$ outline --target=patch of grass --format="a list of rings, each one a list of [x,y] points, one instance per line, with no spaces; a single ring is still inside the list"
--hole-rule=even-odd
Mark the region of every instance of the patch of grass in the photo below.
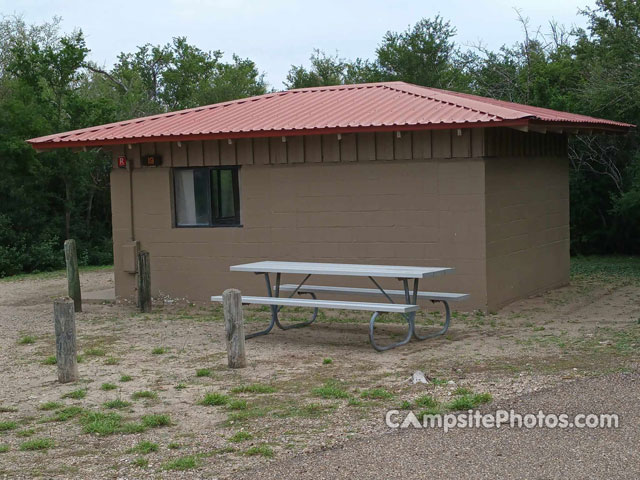
[[[245,410],[249,407],[246,400],[238,399],[231,399],[228,403],[228,408],[231,410]]]
[[[131,406],[131,403],[120,399],[115,399],[106,402],[102,405],[106,408],[111,409],[120,409],[125,408]]]
[[[128,375],[122,375],[120,378],[120,382],[128,382],[132,380],[132,376]]]
[[[161,355],[166,353],[170,350],[168,348],[164,347],[156,347],[152,349],[151,353],[155,355]]]
[[[138,391],[133,393],[131,397],[135,400],[144,399],[157,399],[158,397],[157,393],[152,391]]]
[[[431,382],[435,385],[443,385],[447,384],[447,380],[434,377],[434,378],[431,379]]]
[[[245,449],[244,455],[251,456],[261,456],[269,458],[273,457],[274,453],[271,447],[265,444],[253,446],[246,450]]]
[[[229,439],[229,441],[234,443],[238,443],[249,440],[253,438],[253,435],[248,432],[244,431],[239,431],[232,435]]]
[[[63,422],[75,417],[83,413],[84,409],[80,407],[76,406],[70,406],[62,409],[57,412],[51,417],[45,419],[45,421],[52,422]]]
[[[173,387],[177,390],[183,390],[187,388],[187,385],[184,383],[180,383]]]
[[[175,470],[182,471],[197,468],[199,464],[199,459],[195,456],[184,456],[164,463],[162,468],[165,470]]]
[[[439,402],[430,395],[423,395],[419,397],[417,397],[414,401],[414,402],[417,407],[426,408],[434,408],[438,406]]]
[[[17,408],[12,406],[4,406],[0,405],[0,413],[10,413],[17,412]]]
[[[34,336],[29,335],[25,335],[18,340],[18,344],[23,345],[30,345],[35,343],[36,341],[36,337]]]
[[[453,392],[452,394],[456,396],[467,395],[471,395],[473,394],[472,390],[469,389],[464,387],[457,387]]]
[[[20,446],[20,450],[25,451],[39,451],[46,450],[53,447],[55,444],[54,440],[47,438],[38,438],[23,442]]]
[[[207,377],[211,376],[211,370],[207,368],[203,368],[201,369],[197,369],[196,372],[196,377]]]
[[[170,416],[166,414],[151,414],[142,416],[141,421],[142,425],[149,428],[156,428],[164,426],[171,426],[171,421]]]
[[[100,390],[108,391],[112,390],[117,389],[117,386],[115,384],[109,383],[103,383],[100,388],[102,389]]]
[[[149,461],[145,458],[137,458],[133,461],[133,465],[140,468],[147,468],[149,464]]]
[[[9,445],[4,444],[0,444],[0,453],[5,453],[9,451],[10,449]]]
[[[453,400],[446,405],[448,409],[456,411],[468,410],[473,409],[482,404],[489,403],[492,399],[491,395],[487,393],[480,393],[482,394],[463,395]]]
[[[51,356],[49,356],[45,358],[42,362],[43,365],[56,365],[57,363],[57,359],[55,355]]]
[[[53,401],[49,401],[44,403],[39,406],[39,410],[47,411],[54,410],[61,408],[65,405],[61,403]]]
[[[180,449],[181,447],[182,446],[178,443],[176,442],[172,442],[167,445],[167,448],[173,450]]]
[[[142,432],[146,431],[147,427],[146,427],[141,423],[131,422],[127,422],[122,424],[119,430],[119,433],[130,434],[142,433]]]
[[[393,398],[393,394],[385,389],[383,388],[376,388],[372,389],[365,390],[361,392],[361,397],[368,399],[388,399]]]
[[[82,399],[86,397],[87,391],[86,389],[79,389],[69,392],[68,392],[61,397],[63,398],[77,399],[76,400]]]
[[[412,403],[406,400],[402,402],[399,408],[402,410],[410,410],[412,407]]]
[[[2,421],[4,422],[0,422],[0,432],[8,431],[17,428],[18,424],[14,421]]]
[[[229,424],[237,422],[244,422],[250,419],[255,418],[263,417],[267,414],[267,410],[263,408],[247,408],[249,409],[235,411],[229,414],[227,418],[227,423]]]
[[[36,432],[35,429],[31,429],[26,429],[16,432],[16,435],[20,437],[29,437],[33,436]]]
[[[159,447],[158,444],[148,441],[144,440],[141,441],[135,446],[128,451],[128,453],[147,454],[158,451]]]
[[[104,361],[105,365],[118,365],[120,361],[118,358],[114,357],[109,357]]]
[[[427,416],[431,416],[441,414],[444,412],[442,407],[443,406],[439,404],[439,405],[422,410],[417,416],[417,417],[420,421],[424,421],[424,417]]]
[[[609,283],[613,280],[617,280],[632,281],[636,282],[640,281],[640,257],[618,256],[594,256],[585,257],[581,256],[572,257],[570,263],[570,275],[572,281],[580,280],[597,281]]]
[[[316,403],[311,403],[303,406],[298,409],[298,415],[304,417],[315,417],[320,416],[331,410],[333,410],[334,406],[327,406]]]
[[[86,350],[82,353],[86,356],[99,356],[101,357],[106,355],[106,351],[102,348],[97,347],[93,347]]]
[[[253,383],[255,384],[242,385],[235,387],[230,391],[233,393],[243,393],[266,394],[273,393],[277,391],[277,390],[274,386],[257,383]]]
[[[228,403],[229,399],[226,395],[215,392],[210,392],[205,394],[204,398],[198,403],[205,406],[215,406],[224,405]]]
[[[342,388],[341,383],[335,380],[327,380],[323,386],[317,387],[312,389],[312,394],[316,396],[329,399],[330,398],[340,399],[347,398],[350,396],[348,392]]]
[[[347,404],[350,406],[360,406],[364,403],[359,399],[354,397],[350,397]]]
[[[332,358],[324,358],[322,362],[324,366],[325,365],[328,365],[333,363],[333,362]]]
[[[83,431],[86,433],[91,433],[99,435],[109,435],[119,433],[122,428],[122,417],[115,413],[89,412],[83,416],[81,422],[83,426]]]

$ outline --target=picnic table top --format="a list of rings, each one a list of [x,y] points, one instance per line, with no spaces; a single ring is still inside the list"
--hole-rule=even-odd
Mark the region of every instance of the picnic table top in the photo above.
[[[251,263],[231,266],[230,271],[261,273],[279,273],[325,275],[377,277],[410,278],[418,279],[447,273],[453,271],[453,268],[445,267],[428,267],[406,266],[350,264],[326,263],[295,262],[283,261],[262,261]]]

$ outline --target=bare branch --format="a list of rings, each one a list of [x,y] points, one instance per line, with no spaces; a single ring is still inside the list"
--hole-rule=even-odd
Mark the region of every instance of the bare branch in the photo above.
[[[85,66],[91,72],[100,74],[121,88],[126,92],[128,92],[128,88],[120,81],[118,80],[112,75],[108,72],[90,63],[86,63]]]

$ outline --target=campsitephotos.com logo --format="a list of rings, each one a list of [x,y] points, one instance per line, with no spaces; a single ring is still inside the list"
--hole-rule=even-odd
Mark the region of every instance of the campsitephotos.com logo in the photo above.
[[[610,413],[596,414],[567,414],[545,413],[541,410],[536,413],[518,413],[513,410],[497,410],[491,413],[483,413],[479,411],[469,410],[463,413],[429,414],[422,415],[422,420],[413,412],[402,412],[398,410],[388,410],[385,415],[385,423],[391,429],[418,428],[442,429],[445,433],[450,430],[464,428],[483,428],[487,429],[502,428],[521,428],[532,429],[537,428],[560,429],[582,429],[619,428],[619,415]]]

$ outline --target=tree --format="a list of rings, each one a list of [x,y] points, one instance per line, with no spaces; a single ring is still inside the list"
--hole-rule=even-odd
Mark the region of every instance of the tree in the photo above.
[[[467,90],[468,79],[464,73],[463,63],[458,49],[452,39],[456,34],[456,30],[448,21],[444,21],[439,15],[432,19],[424,18],[419,21],[412,27],[403,32],[387,32],[376,51],[377,59],[383,77],[387,80],[400,80],[419,85],[445,89],[462,90]]]

